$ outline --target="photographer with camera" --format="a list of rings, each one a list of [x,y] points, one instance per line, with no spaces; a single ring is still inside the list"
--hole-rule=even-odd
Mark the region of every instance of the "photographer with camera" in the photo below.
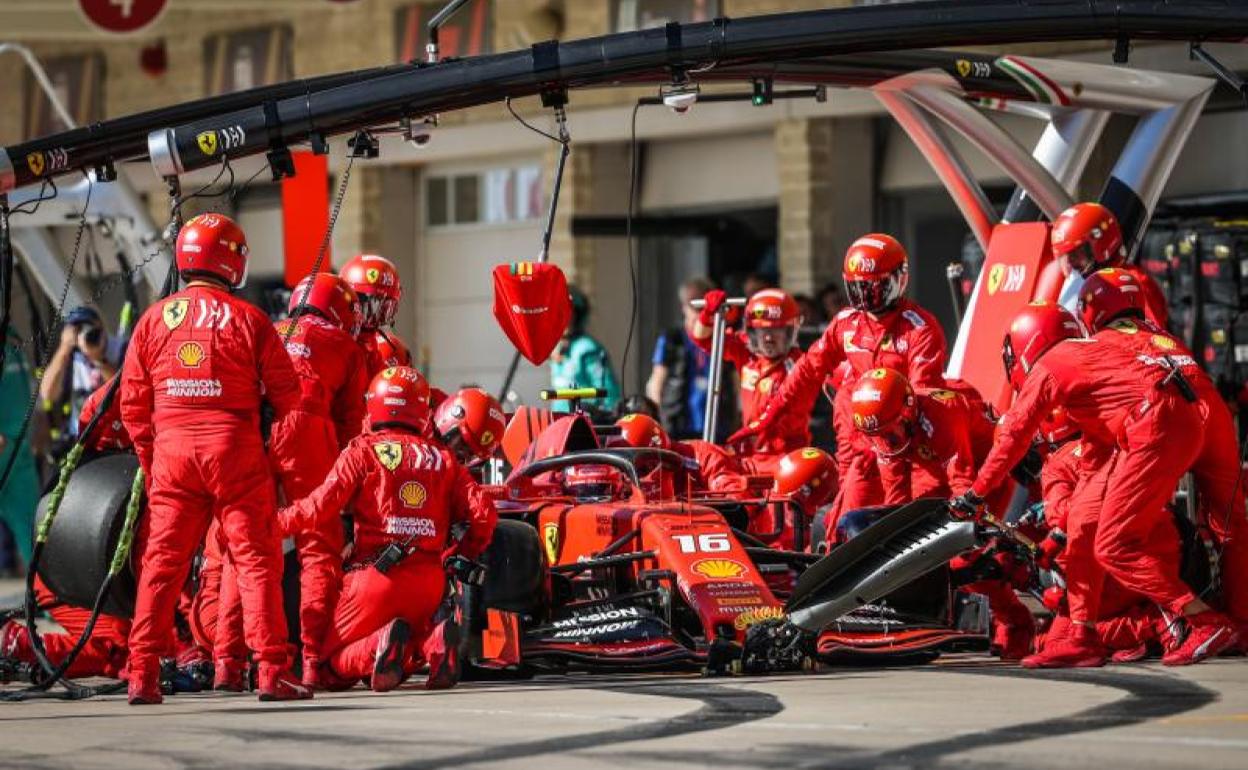
[[[67,313],[58,346],[50,360],[40,385],[40,399],[47,414],[53,442],[53,455],[59,458],[67,449],[77,435],[80,411],[86,399],[116,373],[123,355],[126,342],[124,338],[110,336],[105,329],[101,316],[93,307],[79,306]]]

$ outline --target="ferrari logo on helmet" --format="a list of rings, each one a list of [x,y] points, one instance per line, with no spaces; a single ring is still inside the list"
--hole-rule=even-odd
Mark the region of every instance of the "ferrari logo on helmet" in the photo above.
[[[26,158],[27,164],[32,173],[36,176],[42,175],[46,167],[45,155],[41,152],[37,151],[28,154]]]
[[[394,471],[399,465],[402,459],[402,446],[397,442],[381,442],[373,446],[374,451],[378,459],[387,470]]]
[[[492,445],[495,439],[494,435],[491,431],[487,430],[482,432],[480,439],[480,444],[487,447]]]
[[[938,402],[947,403],[954,401],[956,397],[955,393],[949,390],[941,389],[936,389],[929,393],[930,397]]]
[[[747,567],[736,560],[725,558],[699,560],[692,565],[692,570],[696,573],[710,579],[720,579],[741,577],[747,573]]]
[[[1000,287],[1005,274],[1005,266],[1002,264],[996,264],[990,269],[987,286],[989,295],[994,295]]]
[[[365,272],[365,277],[368,283],[376,284],[380,277],[380,270],[376,268],[368,268]]]
[[[879,380],[884,379],[887,375],[888,370],[885,368],[876,368],[869,371],[868,376],[872,379]]]
[[[162,319],[167,328],[172,331],[178,328],[184,321],[188,314],[190,304],[188,299],[178,299],[166,302],[162,309]]]
[[[179,361],[186,367],[191,368],[195,368],[199,367],[205,356],[204,351],[201,345],[195,342],[186,342],[179,347],[176,354]]]
[[[814,448],[807,448],[802,450],[801,457],[804,459],[816,459],[821,455],[821,450]]]
[[[419,508],[423,506],[427,498],[427,492],[424,486],[415,481],[408,481],[402,485],[399,491],[399,497],[405,507],[412,508]]]
[[[218,139],[217,132],[212,130],[200,132],[196,137],[197,144],[203,155],[210,156],[216,154],[218,147]]]
[[[558,563],[560,537],[559,524],[552,522],[543,525],[543,539],[549,564],[554,564]]]

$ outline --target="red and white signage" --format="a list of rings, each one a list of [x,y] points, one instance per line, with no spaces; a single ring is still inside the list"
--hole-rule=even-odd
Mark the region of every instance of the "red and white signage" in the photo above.
[[[78,0],[78,5],[85,18],[93,25],[103,31],[118,34],[134,33],[143,29],[155,22],[168,6],[169,0]]]

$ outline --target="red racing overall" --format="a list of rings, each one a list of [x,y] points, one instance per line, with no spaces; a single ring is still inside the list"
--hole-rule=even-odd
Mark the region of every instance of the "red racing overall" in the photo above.
[[[221,289],[195,283],[149,309],[137,324],[123,372],[121,414],[149,483],[148,515],[143,521],[146,543],[129,643],[131,681],[154,683],[159,673],[158,656],[173,648],[173,613],[194,555],[214,519],[220,524],[231,560],[238,571],[247,644],[259,658],[262,675],[274,676],[287,668],[286,634],[280,587],[281,551],[275,516],[273,480],[261,438],[259,421],[262,393],[280,419],[299,406],[300,394],[295,374],[272,324],[257,308]]]
[[[359,436],[341,453],[328,479],[309,496],[280,512],[286,532],[322,528],[326,521],[337,523],[342,510],[348,506],[354,513],[356,567],[345,574],[333,623],[322,645],[320,659],[330,678],[352,683],[371,674],[376,635],[397,617],[408,621],[421,638],[443,596],[446,580],[442,565],[450,550],[473,559],[489,544],[497,518],[494,505],[450,452],[424,438],[405,430],[384,430]],[[372,566],[372,560],[389,543],[405,543],[413,534],[412,553],[384,574]],[[466,533],[458,545],[450,545],[450,526],[458,521],[468,524]]]
[[[1177,576],[1178,565],[1151,547],[1156,526],[1166,524],[1164,511],[1178,481],[1199,455],[1205,423],[1198,405],[1187,402],[1174,385],[1159,386],[1167,373],[1159,366],[1142,361],[1126,347],[1095,339],[1067,339],[1057,343],[1034,365],[1013,405],[1002,419],[999,436],[971,489],[981,497],[1001,483],[1027,450],[1042,420],[1055,406],[1062,405],[1087,440],[1114,451],[1114,457],[1088,478],[1071,503],[1068,523],[1067,578],[1071,620],[1091,624],[1097,620],[1105,574],[1112,576],[1125,588],[1145,596],[1177,614],[1195,597]]]

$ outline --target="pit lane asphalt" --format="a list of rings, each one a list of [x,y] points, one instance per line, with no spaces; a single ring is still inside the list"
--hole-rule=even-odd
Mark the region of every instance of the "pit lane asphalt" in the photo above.
[[[260,704],[250,695],[208,694],[175,696],[159,707],[131,708],[119,694],[86,701],[0,704],[0,766],[20,768],[103,768],[310,767],[411,769],[461,767],[597,768],[602,767],[836,768],[957,766],[963,768],[1248,768],[1248,658],[1223,659],[1179,671],[1151,664],[1078,671],[1031,673],[977,656],[948,656],[935,664],[910,668],[836,668],[813,674],[753,678],[708,679],[687,675],[547,675],[527,682],[471,683],[441,694],[408,688],[377,696],[359,689],[295,704]]]

